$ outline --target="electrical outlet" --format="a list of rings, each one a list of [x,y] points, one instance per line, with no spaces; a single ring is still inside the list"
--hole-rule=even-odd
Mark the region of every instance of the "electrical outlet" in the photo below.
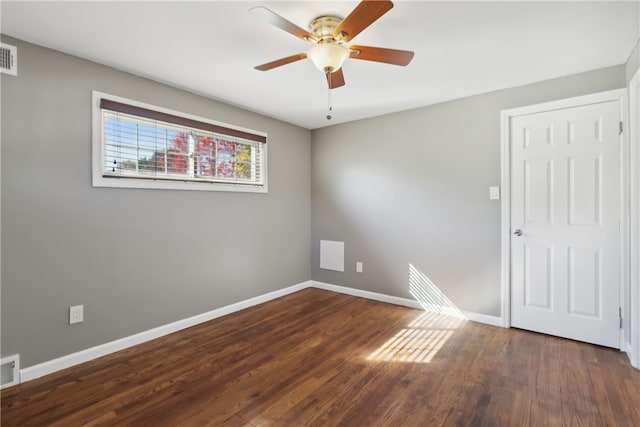
[[[83,321],[83,305],[79,305],[75,306],[71,306],[69,309],[69,324],[72,324],[79,323]]]
[[[357,262],[356,265],[356,272],[361,273],[363,272],[363,263],[361,262]]]

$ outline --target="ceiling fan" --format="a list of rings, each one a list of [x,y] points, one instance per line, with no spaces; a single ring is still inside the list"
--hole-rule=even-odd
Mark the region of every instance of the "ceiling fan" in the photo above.
[[[367,46],[345,45],[367,27],[377,20],[393,7],[393,2],[386,0],[363,0],[356,7],[344,20],[338,17],[325,15],[315,18],[309,25],[311,32],[303,29],[274,12],[262,6],[258,6],[249,10],[253,13],[259,15],[269,23],[313,45],[308,51],[272,61],[255,67],[256,70],[265,71],[304,59],[309,58],[319,70],[325,73],[330,90],[346,85],[341,66],[347,58],[371,61],[403,66],[408,65],[414,56],[414,52],[408,51]]]

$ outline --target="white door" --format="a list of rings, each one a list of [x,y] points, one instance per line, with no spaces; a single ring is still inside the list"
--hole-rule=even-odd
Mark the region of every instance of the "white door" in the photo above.
[[[511,186],[511,325],[516,327],[611,347],[619,348],[620,240],[620,141],[619,132],[620,110],[619,101],[610,101],[510,117]]]

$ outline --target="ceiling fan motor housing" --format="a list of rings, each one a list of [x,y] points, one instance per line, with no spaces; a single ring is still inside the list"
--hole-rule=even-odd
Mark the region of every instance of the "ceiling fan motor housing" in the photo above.
[[[334,38],[334,33],[336,29],[342,21],[342,19],[334,16],[321,16],[316,18],[311,22],[310,27],[313,33],[318,39],[318,43],[328,43],[340,41]],[[338,38],[342,38],[341,35],[337,35]]]

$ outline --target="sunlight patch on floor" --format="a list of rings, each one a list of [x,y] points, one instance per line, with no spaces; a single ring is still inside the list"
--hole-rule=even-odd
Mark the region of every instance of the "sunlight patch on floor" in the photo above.
[[[423,363],[429,363],[446,342],[465,321],[465,320],[434,313],[423,313],[402,329],[369,356],[366,360]]]
[[[462,324],[466,323],[466,317],[426,275],[411,264],[409,264],[409,290],[426,312],[418,316],[375,351],[366,360],[424,363],[429,363],[446,342]]]

